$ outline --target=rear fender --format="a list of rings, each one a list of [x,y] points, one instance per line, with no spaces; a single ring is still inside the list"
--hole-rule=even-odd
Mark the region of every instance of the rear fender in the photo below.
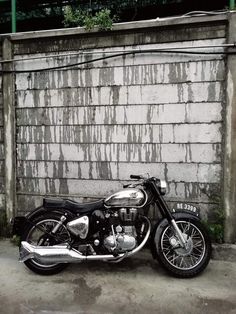
[[[155,243],[154,241],[156,232],[161,231],[161,229],[165,228],[169,223],[167,219],[165,218],[163,218],[155,224],[152,231],[150,245],[151,251],[153,258],[156,258],[157,256],[155,247]],[[175,220],[178,219],[188,219],[200,221],[201,219],[196,214],[189,212],[182,211],[180,212],[176,212],[172,213],[172,215]]]
[[[27,223],[27,218],[24,216],[18,216],[14,218],[13,218],[11,222],[11,232],[12,236],[21,236]]]
[[[17,235],[17,236],[21,236],[24,231],[26,226],[32,218],[32,219],[41,213],[42,213],[44,208],[41,206],[39,207],[38,207],[29,213],[24,216],[17,216],[13,218],[11,222],[12,226],[12,231],[11,229],[12,236]]]
[[[22,236],[23,233],[25,229],[29,224],[34,225],[33,220],[34,222],[34,219],[47,213],[52,212],[62,214],[60,215],[66,214],[69,219],[71,219],[75,217],[70,211],[64,209],[46,208],[45,208],[42,206],[36,208],[24,216],[18,216],[13,219],[12,224],[12,235]]]

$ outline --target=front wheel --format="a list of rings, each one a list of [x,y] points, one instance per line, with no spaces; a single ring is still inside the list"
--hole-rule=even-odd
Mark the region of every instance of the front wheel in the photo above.
[[[175,276],[185,278],[194,277],[204,270],[208,264],[211,256],[211,242],[208,234],[204,227],[199,220],[193,217],[189,218],[179,218],[175,220],[177,225],[181,231],[186,242],[186,246],[182,248],[177,236],[172,226],[166,220],[159,226],[157,228],[154,239],[154,245],[156,249],[156,255],[158,260],[162,266]]]

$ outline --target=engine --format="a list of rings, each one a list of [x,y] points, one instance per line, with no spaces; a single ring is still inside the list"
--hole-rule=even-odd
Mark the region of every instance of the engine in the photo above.
[[[133,250],[137,245],[137,235],[135,225],[135,221],[137,217],[137,208],[121,208],[117,210],[112,210],[102,211],[98,210],[94,211],[90,218],[85,215],[71,221],[67,223],[67,227],[72,234],[81,239],[84,240],[88,238],[90,242],[92,238],[93,244],[89,244],[90,247],[94,245],[95,250],[100,247],[103,247],[110,252],[115,253],[120,253]]]
[[[111,223],[111,231],[109,236],[105,237],[104,241],[104,245],[109,252],[113,252],[115,251],[120,253],[133,250],[137,246],[136,236],[137,236],[135,227],[134,222],[137,216],[137,208],[121,208],[118,212],[114,213],[114,216],[118,216],[116,220],[115,224]]]

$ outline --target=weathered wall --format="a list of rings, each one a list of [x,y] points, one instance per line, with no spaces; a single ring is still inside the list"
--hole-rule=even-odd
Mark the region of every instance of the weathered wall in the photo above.
[[[78,69],[48,70],[40,73],[32,72],[16,75],[16,123],[17,145],[17,194],[18,212],[24,212],[40,203],[44,195],[83,197],[102,197],[121,187],[120,180],[127,180],[130,174],[138,174],[147,173],[167,180],[169,184],[168,200],[172,202],[186,200],[201,205],[203,215],[214,207],[218,207],[222,176],[222,126],[224,101],[225,64],[222,55],[158,54],[149,53],[126,56],[109,59],[82,66]],[[14,38],[14,53],[16,59],[36,56],[42,58],[24,62],[16,62],[16,70],[30,70],[38,68],[47,68],[92,59],[98,57],[97,52],[102,50],[105,54],[113,50],[143,49],[209,45],[219,45],[226,42],[226,25],[225,18],[212,21],[208,17],[207,22],[193,19],[177,26],[167,25],[160,27],[157,21],[152,27],[129,30],[125,28],[110,33],[74,34],[70,36],[64,36],[63,30],[57,37],[45,38],[45,34],[38,38]],[[92,54],[75,56],[69,54],[82,50]],[[50,54],[58,53],[58,58],[51,58]],[[59,57],[67,51],[67,56]]]
[[[4,185],[4,143],[3,124],[3,103],[2,84],[2,74],[1,72],[2,66],[1,62],[0,65],[0,210],[2,210],[5,208]],[[2,46],[0,42],[0,62],[2,59]]]
[[[227,70],[226,100],[225,128],[225,135],[224,168],[224,199],[225,221],[225,240],[228,242],[236,243],[236,212],[235,208],[236,198],[236,91],[236,55],[234,54],[228,56],[227,63]],[[232,43],[236,43],[236,15],[232,13],[229,15],[228,22],[229,22],[228,41]]]
[[[54,71],[48,68],[95,58],[113,51],[127,51],[131,49],[140,49],[214,45],[233,43],[236,14],[208,17],[182,18],[174,20],[148,21],[115,26],[113,32],[101,33],[87,33],[81,29],[73,29],[9,35],[0,37],[0,58],[19,60],[2,65],[8,72],[3,75],[0,94],[2,119],[1,123],[0,164],[0,208],[5,208],[8,218],[27,211],[40,204],[45,195],[72,197],[77,199],[101,197],[121,187],[120,181],[128,180],[130,173],[148,173],[166,179],[169,184],[168,199],[171,204],[184,200],[201,206],[203,216],[210,215],[224,204],[226,216],[225,241],[236,242],[235,215],[235,193],[236,182],[234,174],[236,156],[235,151],[235,98],[234,87],[236,83],[235,68],[235,56],[164,53],[160,54],[148,53],[131,55],[92,63],[75,68]],[[25,73],[9,73],[14,69],[25,70]],[[40,74],[33,69],[47,68]]]

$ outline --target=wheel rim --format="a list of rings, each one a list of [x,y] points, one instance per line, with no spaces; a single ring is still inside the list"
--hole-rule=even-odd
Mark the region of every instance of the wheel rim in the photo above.
[[[27,236],[26,241],[31,244],[37,246],[41,246],[42,244],[42,239],[46,238],[45,237],[46,232],[48,233],[54,228],[57,223],[58,225],[58,220],[54,219],[46,219],[39,222],[34,226],[31,228]],[[57,230],[56,237],[63,241],[59,243],[64,243],[70,241],[70,235],[65,226],[61,225],[59,229]],[[30,259],[35,265],[46,268],[57,266],[59,264],[43,264],[38,262],[34,259]],[[50,242],[48,240],[47,242],[43,244],[43,246],[49,246]],[[53,243],[56,244],[60,244],[58,243]]]
[[[164,257],[169,264],[178,269],[183,270],[190,270],[198,266],[201,262],[205,254],[206,248],[204,237],[202,233],[197,226],[189,222],[185,221],[176,221],[177,224],[183,234],[184,239],[187,241],[186,248],[181,247],[177,237],[174,232],[171,226],[167,226],[164,231],[161,238],[161,248]]]

